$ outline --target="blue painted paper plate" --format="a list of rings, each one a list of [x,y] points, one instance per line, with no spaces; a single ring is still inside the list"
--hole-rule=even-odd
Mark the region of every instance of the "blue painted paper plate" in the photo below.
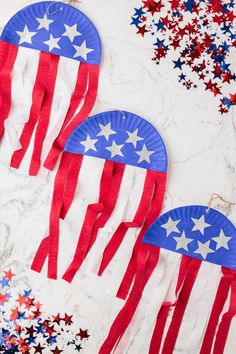
[[[144,119],[130,112],[112,111],[98,114],[88,119],[79,125],[73,132],[67,142],[64,151],[76,154],[87,155],[118,162],[150,170],[162,172],[166,172],[168,161],[165,145],[160,135],[154,126]]]
[[[160,216],[152,225],[144,236],[143,243],[150,244],[172,251],[205,261],[236,270],[236,228],[228,218],[217,210],[203,206],[198,206],[194,205],[181,207],[174,209]]]
[[[91,21],[78,9],[68,4],[51,1],[45,1],[32,4],[22,9],[13,16],[6,25],[1,36],[1,40],[19,46],[21,46],[70,58],[75,60],[92,64],[99,64],[101,59],[101,42],[97,30]]]

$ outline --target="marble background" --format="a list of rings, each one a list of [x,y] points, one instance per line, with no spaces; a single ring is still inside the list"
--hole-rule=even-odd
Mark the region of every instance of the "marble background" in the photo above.
[[[134,0],[98,0],[82,0],[79,8],[87,14],[94,23],[102,39],[103,47],[103,54],[100,83],[97,103],[93,113],[110,109],[116,109],[132,111],[146,118],[156,126],[166,143],[169,155],[169,173],[168,186],[163,210],[188,204],[207,204],[212,194],[216,192],[229,201],[236,201],[236,108],[223,117],[218,113],[217,101],[210,94],[200,88],[188,91],[179,85],[170,61],[166,60],[164,64],[157,67],[150,59],[152,55],[152,45],[148,38],[143,40],[137,36],[129,24],[133,9],[138,3]],[[117,312],[123,303],[108,294],[106,287],[106,279],[98,279],[95,275],[77,279],[70,285],[61,280],[51,281],[43,275],[34,274],[29,268],[36,246],[47,228],[53,181],[52,176],[46,180],[39,177],[32,178],[0,165],[0,269],[13,268],[17,273],[16,286],[31,286],[47,312],[64,312],[78,314],[80,326],[90,329],[91,337],[86,346],[84,353],[96,354]],[[0,25],[1,29],[15,12],[22,7],[34,2],[30,0],[0,0]],[[208,300],[214,296],[215,287],[203,294],[195,301],[200,301],[201,313],[195,310],[195,303],[190,317],[195,318],[191,331],[195,330],[198,322],[204,314],[204,307]],[[197,353],[198,342],[193,340],[190,344],[186,343],[183,335],[176,345],[176,353],[185,354]],[[148,347],[143,336],[135,346],[131,346],[123,352],[131,354],[146,353]],[[233,338],[236,333],[236,321],[234,321],[227,345],[226,353],[235,354],[235,345]],[[206,288],[212,280],[215,284],[219,276],[218,272],[213,272],[212,276],[205,281]],[[236,223],[236,206],[232,206],[228,214],[231,220]],[[213,206],[224,212],[228,212],[222,202],[214,202]],[[168,261],[174,262],[175,254]]]

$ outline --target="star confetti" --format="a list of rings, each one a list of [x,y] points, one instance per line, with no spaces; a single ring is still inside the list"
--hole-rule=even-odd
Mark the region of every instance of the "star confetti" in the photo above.
[[[11,354],[17,353],[32,354],[41,354],[45,353],[61,354],[67,349],[70,353],[82,351],[86,342],[90,336],[87,329],[80,329],[73,327],[73,315],[64,314],[60,314],[49,316],[43,313],[42,306],[35,298],[31,289],[25,289],[19,292],[12,284],[15,274],[10,270],[0,272],[0,353]]]
[[[131,25],[136,27],[138,35],[144,37],[148,35],[152,35],[154,46],[154,55],[153,60],[158,66],[168,55],[172,60],[172,66],[178,76],[178,81],[188,90],[193,88],[200,87],[209,92],[218,100],[219,110],[221,114],[228,112],[232,106],[236,106],[236,77],[233,67],[232,59],[236,53],[236,4],[234,0],[143,0],[140,4],[140,8],[135,8],[135,12],[132,17]]]

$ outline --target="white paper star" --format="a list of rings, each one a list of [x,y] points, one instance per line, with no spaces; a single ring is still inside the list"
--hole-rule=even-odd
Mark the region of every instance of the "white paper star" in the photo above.
[[[111,146],[110,147],[106,147],[107,150],[111,152],[111,158],[115,157],[116,156],[120,156],[124,157],[123,153],[121,151],[122,147],[123,149],[124,144],[122,145],[117,145],[115,141],[113,141]]]
[[[49,25],[55,21],[48,19],[46,13],[43,18],[36,18],[36,19],[39,23],[39,25],[37,29],[40,30],[38,29],[42,29],[45,28],[43,29],[49,30]]]
[[[73,25],[74,26],[69,26],[65,24],[65,26],[64,24],[66,31],[61,35],[63,36],[67,36],[71,41],[72,42],[73,42],[75,37],[77,36],[81,36],[81,34],[77,29],[77,24]]]
[[[229,250],[228,242],[230,241],[232,237],[229,237],[224,234],[223,230],[221,230],[220,233],[221,234],[217,237],[212,238],[212,240],[213,240],[217,243],[216,247],[216,251],[217,250],[221,248],[224,248],[228,250]]]
[[[30,32],[27,26],[27,25],[25,26],[23,31],[16,31],[16,32],[20,37],[19,44],[26,43],[32,44],[32,37],[38,32]]]
[[[176,245],[176,250],[183,249],[187,251],[188,251],[188,244],[192,242],[193,240],[194,239],[187,238],[185,234],[185,231],[183,231],[183,233],[179,236],[173,237],[175,240],[177,244]]]
[[[138,140],[139,141],[144,140],[144,139],[138,136],[138,129],[137,129],[133,132],[131,132],[127,131],[127,133],[129,137],[126,141],[126,143],[132,143],[135,148],[136,148]]]
[[[112,135],[117,134],[117,132],[111,129],[111,122],[109,123],[108,124],[104,126],[101,124],[99,124],[100,129],[101,129],[99,133],[98,132],[97,136],[104,136],[108,142],[109,139],[111,134]]]
[[[53,38],[53,37],[50,33],[50,39],[44,42],[45,44],[49,46],[49,51],[51,51],[55,48],[56,49],[61,49],[59,45],[58,44],[58,43],[61,38]]]
[[[193,252],[196,253],[201,254],[202,258],[205,259],[206,259],[207,255],[211,253],[212,253],[216,252],[209,247],[210,241],[211,240],[206,241],[208,242],[202,243],[200,241],[196,241],[198,242],[198,249]]]
[[[211,225],[205,222],[205,217],[203,214],[199,219],[193,218],[191,218],[194,223],[194,227],[193,227],[192,231],[200,231],[202,235],[204,235],[205,229],[206,228],[210,227]]]
[[[74,49],[75,47],[76,52],[74,56],[74,58],[78,57],[82,57],[83,59],[87,60],[87,54],[93,51],[94,51],[94,49],[88,48],[87,49],[86,42],[85,40],[81,45],[82,46],[73,45]]]
[[[156,152],[154,151],[148,151],[145,144],[144,144],[142,149],[143,150],[134,152],[140,156],[138,163],[142,163],[140,162],[145,161],[149,163],[150,165],[150,156],[154,153]]]
[[[166,234],[167,238],[172,232],[175,232],[180,233],[180,231],[177,227],[177,226],[180,221],[181,220],[177,220],[175,221],[171,219],[173,218],[169,217],[167,222],[166,223],[161,225],[162,228],[166,229]]]
[[[84,146],[85,148],[84,152],[86,152],[90,150],[96,151],[97,153],[97,150],[95,146],[95,145],[98,141],[98,139],[91,139],[91,138],[88,134],[87,137],[85,141],[81,141],[80,144]]]

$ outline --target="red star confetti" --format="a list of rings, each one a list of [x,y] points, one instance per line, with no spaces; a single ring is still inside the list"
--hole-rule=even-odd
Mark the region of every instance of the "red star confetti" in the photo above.
[[[228,112],[231,106],[236,106],[236,76],[233,68],[233,64],[230,59],[236,56],[236,29],[235,25],[236,13],[236,2],[233,0],[144,0],[140,2],[140,8],[135,8],[135,12],[132,18],[131,25],[137,26],[137,34],[142,36],[151,35],[154,41],[154,54],[153,61],[159,65],[165,58],[169,57],[172,61],[173,68],[178,75],[179,82],[188,90],[199,86],[211,93],[219,101],[219,112],[222,114]]]
[[[12,278],[16,275],[12,273],[11,270],[11,269],[7,271],[4,271],[4,278],[5,278],[11,281],[12,279]]]
[[[63,320],[65,323],[65,324],[70,326],[73,322],[72,319],[73,316],[68,316],[66,313],[65,316],[63,319]]]
[[[86,339],[87,339],[91,336],[88,335],[88,330],[84,330],[80,329],[80,332],[75,336],[79,336],[81,340]]]
[[[59,354],[63,352],[63,350],[59,350],[57,346],[54,350],[52,350],[50,351],[54,354]]]

